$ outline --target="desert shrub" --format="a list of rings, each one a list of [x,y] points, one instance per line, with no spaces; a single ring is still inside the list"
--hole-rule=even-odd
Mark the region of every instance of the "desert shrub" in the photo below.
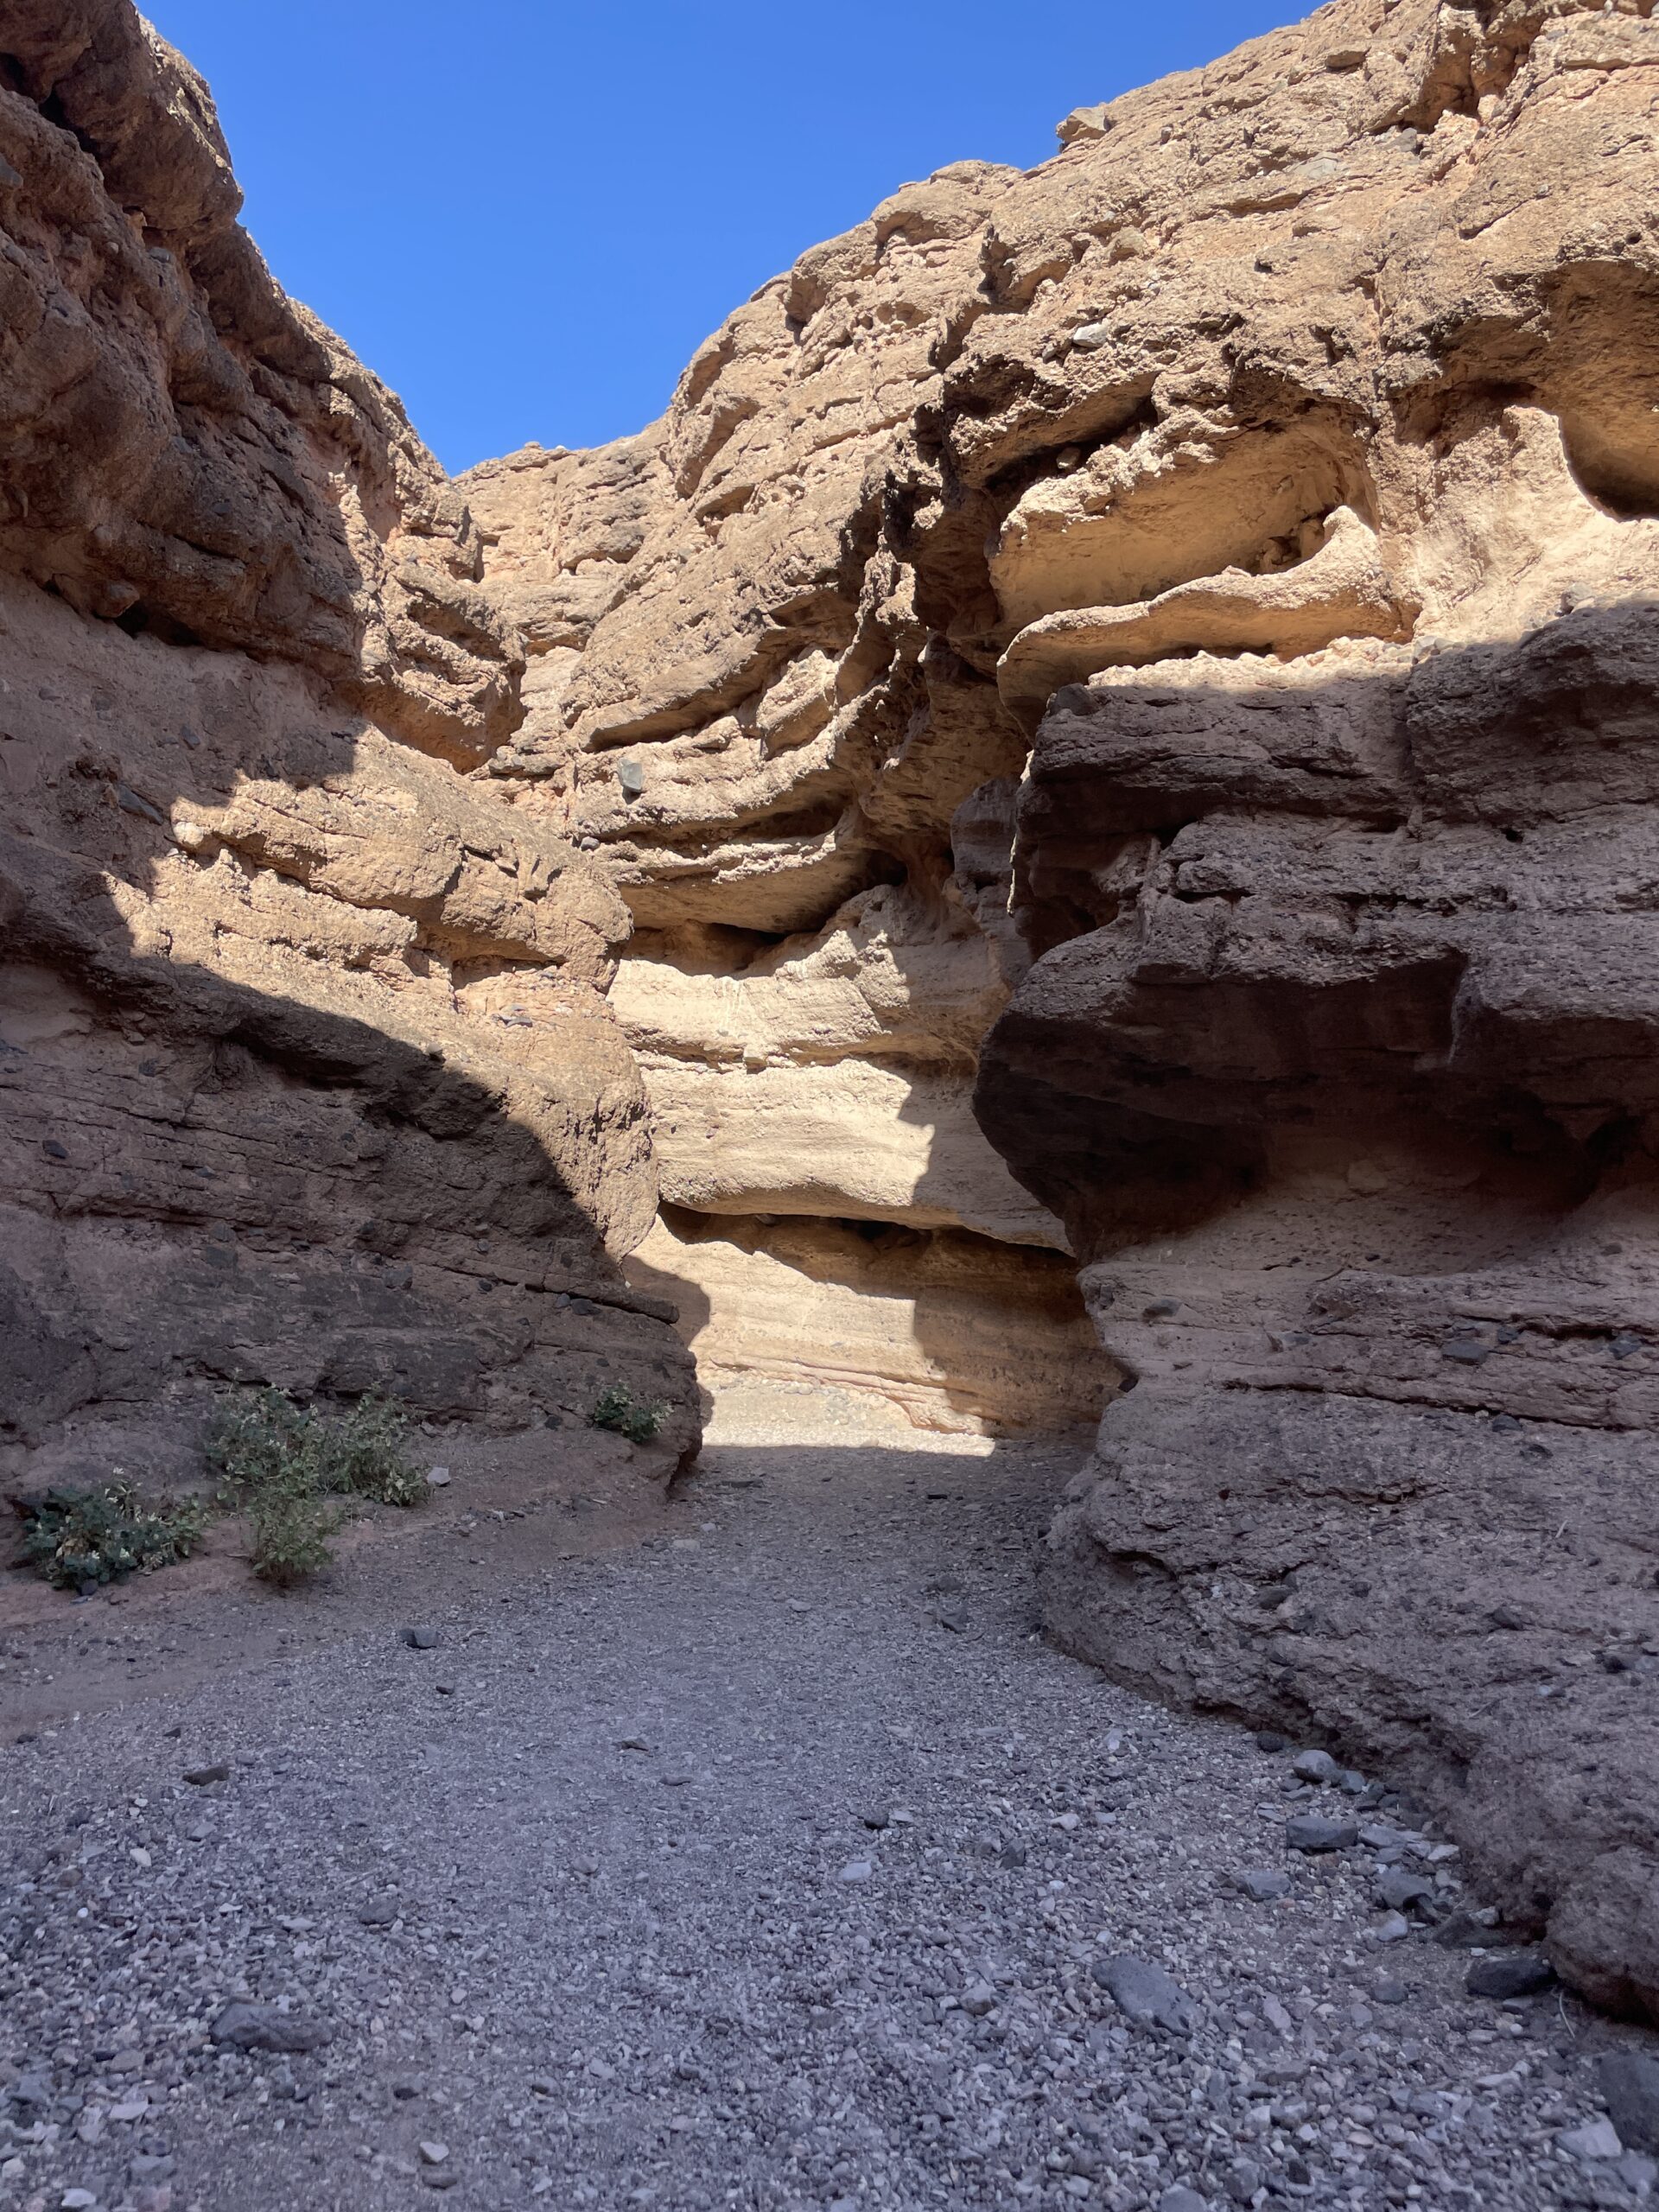
[[[331,1540],[346,1518],[342,1508],[330,1503],[315,1491],[273,1484],[256,1492],[248,1503],[252,1541],[251,1555],[254,1573],[279,1589],[291,1589],[332,1562]]]
[[[266,1388],[221,1409],[208,1435],[207,1457],[225,1478],[227,1501],[248,1510],[252,1528],[254,1571],[279,1587],[290,1587],[331,1561],[330,1540],[343,1524],[346,1511],[327,1503],[330,1498],[359,1497],[408,1509],[430,1494],[426,1479],[408,1460],[402,1447],[409,1424],[406,1410],[390,1401],[365,1396],[342,1416],[302,1407],[280,1389]]]
[[[132,1484],[118,1482],[81,1491],[57,1490],[21,1502],[19,1509],[24,1522],[23,1561],[55,1587],[84,1591],[185,1559],[200,1544],[209,1513],[206,1500],[143,1499]]]
[[[334,1427],[326,1448],[323,1488],[371,1498],[403,1509],[424,1502],[431,1490],[425,1476],[409,1461],[402,1448],[410,1426],[407,1412],[393,1402],[365,1396]]]
[[[616,1383],[607,1386],[596,1402],[590,1417],[591,1426],[620,1433],[634,1444],[645,1444],[658,1434],[669,1410],[662,1402],[647,1403],[635,1399],[625,1385]]]

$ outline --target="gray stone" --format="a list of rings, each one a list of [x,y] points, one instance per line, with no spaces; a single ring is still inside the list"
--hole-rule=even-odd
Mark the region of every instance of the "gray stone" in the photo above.
[[[395,1897],[385,1896],[370,1899],[359,1910],[357,1916],[359,1923],[366,1928],[381,1929],[391,1926],[400,1916],[402,1908]]]
[[[1286,1823],[1286,1841],[1289,1847],[1306,1853],[1327,1853],[1348,1848],[1358,1843],[1358,1829],[1355,1822],[1331,1820],[1317,1815],[1293,1815]]]
[[[323,2048],[333,2041],[333,2029],[325,2024],[283,2011],[276,2005],[235,2000],[226,2005],[213,2020],[209,2031],[214,2042],[246,2052],[305,2053]]]
[[[1337,1761],[1325,1752],[1316,1748],[1300,1751],[1293,1762],[1293,1771],[1302,1779],[1321,1783],[1336,1783],[1342,1771]]]
[[[1233,1877],[1239,1890],[1255,1902],[1268,1902],[1287,1896],[1292,1886],[1290,1877],[1286,1872],[1272,1870],[1247,1870]]]
[[[1208,2212],[1208,2201],[1189,2187],[1179,2183],[1165,2190],[1158,2199],[1158,2212]]]
[[[1501,1953],[1474,1961],[1468,1970],[1465,1985],[1467,1994],[1497,1999],[1516,1999],[1535,1994],[1548,1987],[1555,1979],[1553,1967],[1541,1951],[1520,1950]]]
[[[645,780],[642,765],[638,760],[629,757],[619,761],[616,767],[617,781],[625,796],[630,798],[639,798],[643,791]]]
[[[1173,2034],[1191,2034],[1196,2018],[1192,1999],[1164,1969],[1129,1955],[1118,1955],[1096,1962],[1092,1971],[1095,1980],[1107,1991],[1121,2012],[1136,2026],[1156,2028]]]
[[[1599,2117],[1559,2134],[1556,2139],[1557,2147],[1568,2156],[1582,2162],[1599,2162],[1618,2158],[1624,2149],[1613,2122],[1605,2117]]]
[[[216,1763],[195,1767],[184,1770],[183,1778],[188,1784],[202,1787],[229,1780],[232,1772],[228,1764]]]
[[[1607,2103],[1611,2116],[1624,2145],[1639,2152],[1659,2154],[1659,2059],[1644,2051],[1627,2050],[1604,2054],[1598,2066],[1599,2084]]]
[[[441,1641],[439,1631],[434,1628],[424,1626],[413,1626],[404,1629],[402,1640],[409,1648],[418,1650],[429,1650],[438,1648]]]
[[[1383,1975],[1378,1977],[1370,1986],[1370,1993],[1375,2002],[1387,2005],[1395,2005],[1406,2002],[1410,1993],[1406,1985],[1392,1976]]]

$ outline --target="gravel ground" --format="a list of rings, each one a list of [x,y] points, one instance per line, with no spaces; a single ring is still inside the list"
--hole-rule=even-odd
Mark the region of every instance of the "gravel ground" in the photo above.
[[[1656,2049],[1551,1990],[1506,2004],[1464,1993],[1472,1959],[1377,1901],[1379,1876],[1429,1884],[1431,1913],[1457,1909],[1456,1862],[1394,1797],[1295,1777],[1294,1753],[1147,1706],[1045,1645],[1033,1621],[1033,1567],[1047,1514],[1075,1455],[1055,1446],[950,1450],[801,1430],[727,1427],[657,1537],[607,1558],[569,1560],[458,1599],[431,1592],[419,1649],[387,1625],[99,1716],[0,1752],[4,1878],[0,1971],[0,2202],[29,2208],[381,2212],[444,2193],[457,2209],[532,2206],[1141,2207],[1636,2204],[1655,2168],[1612,2132],[1598,2091],[1607,2055]],[[1287,1819],[1365,1823],[1368,1841],[1310,1856],[1287,1847]],[[1283,1895],[1252,1898],[1244,1874],[1282,1878]],[[229,2033],[311,2049],[238,2050]]]

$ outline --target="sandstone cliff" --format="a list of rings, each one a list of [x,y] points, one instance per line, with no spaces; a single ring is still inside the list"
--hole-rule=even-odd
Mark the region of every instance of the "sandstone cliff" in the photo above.
[[[1659,43],[1644,2],[1344,0],[1202,71],[1068,118],[1060,157],[1030,175],[964,162],[909,188],[753,296],[697,355],[661,424],[601,454],[526,451],[470,478],[490,588],[526,639],[525,721],[492,765],[518,815],[550,823],[601,862],[635,919],[613,1000],[642,1058],[672,1219],[640,1256],[707,1306],[716,1358],[835,1370],[814,1299],[877,1285],[885,1262],[853,1225],[889,1223],[997,1272],[1011,1344],[1035,1340],[1032,1288],[1069,1245],[1105,1350],[1128,1382],[1057,1527],[1048,1603],[1057,1632],[1116,1671],[1173,1695],[1329,1738],[1434,1797],[1520,1925],[1548,1922],[1563,1967],[1606,2001],[1659,2007],[1659,1804],[1649,1688],[1659,1659],[1658,1541],[1645,1466],[1656,1367],[1652,1166],[1654,588],[1659,582],[1659,209],[1653,196]],[[952,1325],[928,1387],[959,1391],[971,1341]]]
[[[1046,1599],[1055,1632],[1120,1675],[1177,1698],[1325,1738],[1433,1800],[1517,1928],[1547,1924],[1562,1970],[1603,2002],[1659,2013],[1659,1591],[1648,1444],[1656,1383],[1654,796],[1659,579],[1659,35],[1637,2],[1344,0],[1205,69],[1067,118],[1059,157],[1029,174],[968,161],[910,187],[760,291],[698,353],[662,423],[596,453],[532,448],[445,485],[387,395],[271,286],[244,238],[207,97],[124,4],[58,6],[49,34],[3,0],[9,354],[4,511],[13,969],[20,1369],[54,1379],[29,1424],[144,1399],[153,1377],[267,1371],[339,1386],[397,1363],[429,1402],[499,1414],[578,1402],[601,1356],[684,1402],[663,1294],[707,1365],[865,1382],[927,1422],[1064,1421],[1122,1388],[1055,1528]]]
[[[111,1464],[174,1476],[206,1402],[231,1382],[268,1380],[309,1392],[393,1389],[426,1414],[510,1424],[584,1414],[607,1379],[672,1403],[671,1441],[685,1450],[697,1433],[690,1367],[658,1308],[624,1283],[615,1258],[646,1233],[657,1203],[641,1083],[602,995],[628,916],[610,884],[546,824],[512,815],[474,773],[518,726],[522,645],[482,588],[476,526],[388,392],[273,283],[235,219],[239,200],[206,89],[122,0],[0,8],[0,1469],[15,1478],[106,1478]]]

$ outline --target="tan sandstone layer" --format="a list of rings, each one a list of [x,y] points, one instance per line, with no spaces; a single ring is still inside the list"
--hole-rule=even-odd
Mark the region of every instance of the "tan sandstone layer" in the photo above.
[[[1659,1591],[1646,1437],[1654,1408],[1655,583],[1659,581],[1659,40],[1643,0],[1344,0],[1203,70],[1067,118],[1060,156],[1034,171],[953,163],[762,288],[699,352],[659,424],[592,454],[531,448],[444,486],[382,391],[270,287],[241,236],[206,99],[119,4],[55,7],[50,34],[0,0],[20,79],[3,97],[22,226],[0,557],[17,581],[20,666],[81,669],[68,740],[23,796],[20,948],[47,979],[48,1067],[118,1129],[229,1128],[224,1173],[261,1132],[260,1205],[302,1160],[334,1241],[302,1258],[311,1312],[256,1304],[284,1358],[397,1339],[460,1363],[474,1402],[548,1403],[599,1326],[641,1371],[664,1361],[662,1292],[715,1367],[866,1380],[921,1420],[1000,1424],[1065,1414],[1125,1378],[1056,1528],[1047,1602],[1055,1632],[1122,1675],[1173,1696],[1320,1736],[1433,1799],[1518,1929],[1547,1926],[1562,1971],[1602,2002],[1659,2013]],[[195,1138],[155,1171],[29,1127],[68,1192],[20,1207],[25,1328],[75,1317],[37,1370],[68,1373],[99,1297],[94,1398],[135,1296],[213,1315]],[[246,671],[247,720],[175,740],[125,671]],[[421,1321],[380,1322],[385,1236],[403,1236]],[[1073,1256],[1105,1356],[1046,1399],[1078,1342]],[[649,1235],[646,1093],[666,1213]],[[177,1254],[162,1277],[118,1274],[129,1252]],[[590,1224],[635,1254],[626,1292]],[[172,1082],[150,1119],[141,1051]],[[105,695],[120,743],[87,743]]]
[[[520,639],[482,589],[477,529],[390,394],[273,283],[235,219],[239,200],[206,88],[121,0],[29,5],[0,3],[0,1469],[13,1483],[188,1473],[203,1411],[229,1383],[268,1381],[308,1393],[392,1389],[423,1414],[509,1427],[583,1416],[607,1380],[670,1405],[670,1440],[689,1450],[698,1429],[691,1365],[658,1306],[626,1284],[617,1259],[647,1232],[657,1203],[642,1085],[603,994],[629,919],[612,886],[545,823],[511,813],[475,772],[519,725]]]
[[[1060,157],[1028,175],[968,161],[912,186],[758,292],[698,353],[662,423],[598,454],[528,449],[468,478],[491,590],[526,639],[525,721],[492,764],[506,798],[593,853],[635,918],[614,998],[652,1087],[665,1193],[683,1211],[652,1252],[712,1336],[773,1360],[783,1296],[814,1337],[852,1224],[987,1240],[1007,1253],[1009,1330],[1029,1332],[1022,1265],[1071,1246],[1105,1349],[1129,1380],[1057,1527],[1048,1603],[1056,1632],[1118,1672],[1166,1693],[1317,1735],[1413,1779],[1443,1810],[1519,1928],[1548,1925],[1562,1968],[1605,2002],[1659,2009],[1659,1763],[1648,1694],[1659,1663],[1659,1546],[1644,1469],[1656,1358],[1652,1162],[1655,582],[1659,582],[1659,247],[1654,133],[1659,42],[1644,2],[1341,0],[1205,69],[1068,118]],[[786,1287],[779,1260],[811,1249],[817,1288]]]

